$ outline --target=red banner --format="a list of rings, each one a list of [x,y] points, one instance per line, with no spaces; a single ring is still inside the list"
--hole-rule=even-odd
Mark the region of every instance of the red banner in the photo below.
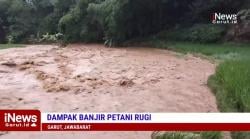
[[[250,123],[246,124],[242,123],[167,123],[163,124],[159,123],[115,123],[97,123],[87,124],[63,123],[43,123],[42,126],[42,130],[45,131],[250,131]]]
[[[41,131],[41,115],[40,111],[36,110],[0,110],[0,131]]]
[[[40,111],[36,110],[0,110],[0,131],[250,131],[250,123],[246,122],[247,123],[205,123],[206,121],[203,123],[140,123],[139,121],[136,123],[80,123],[82,122],[76,123],[67,123],[67,120],[65,120],[65,123],[51,123],[47,122],[41,123],[41,115]],[[46,121],[47,116],[43,114],[43,121]]]

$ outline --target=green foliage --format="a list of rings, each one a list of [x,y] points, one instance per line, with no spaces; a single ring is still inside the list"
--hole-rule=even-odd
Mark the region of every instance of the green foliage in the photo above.
[[[131,39],[145,37],[163,30],[170,30],[179,24],[184,25],[191,25],[194,23],[198,24],[188,29],[171,30],[173,38],[178,39],[196,42],[212,42],[220,40],[224,32],[223,28],[211,25],[204,25],[210,22],[210,14],[217,11],[224,12],[237,12],[248,3],[246,0],[237,1],[229,0],[214,0],[210,1],[196,0],[0,0],[0,41],[3,42],[8,35],[14,36],[14,42],[26,42],[30,37],[40,38],[42,33],[43,34],[47,33],[54,34],[61,31],[65,36],[65,41],[72,42],[82,41],[87,42],[92,42],[103,41],[115,43],[120,43]],[[190,36],[185,35],[181,32],[186,32],[186,34],[190,34]]]
[[[176,24],[173,22],[178,22],[180,16],[172,13],[184,14],[188,8],[183,8],[183,5],[187,4],[187,1],[178,1],[179,4],[174,4],[174,1],[170,0],[127,0],[107,0],[96,4],[89,4],[88,12],[92,20],[96,21],[100,26],[101,24],[104,34],[104,39],[109,42],[122,42],[135,37],[144,37],[150,34],[155,33],[164,28],[167,24],[171,25]],[[167,19],[175,19],[170,21]],[[175,8],[172,7],[175,5]]]
[[[19,42],[25,39],[30,34],[32,34],[36,27],[34,23],[34,19],[32,16],[32,9],[29,5],[29,4],[24,1],[16,0],[10,0],[9,2],[10,6],[8,10],[7,11],[8,18],[7,19],[9,26],[9,31],[8,35],[14,36],[13,37],[14,42]]]
[[[227,61],[218,66],[215,76],[210,80],[212,80],[217,83],[218,83],[219,87],[218,92],[217,91],[218,98],[222,104],[220,105],[221,109],[222,110],[228,112],[228,111],[245,112],[249,112],[250,110],[250,101],[249,103],[250,95],[250,85],[249,87],[250,81],[250,60],[249,60],[243,59],[245,60],[233,60]]]
[[[89,24],[90,22],[87,17],[87,10],[89,3],[89,1],[87,0],[80,0],[74,9],[73,9],[67,14],[60,19],[59,24],[59,31],[65,34],[65,41],[69,42],[84,41],[88,41],[97,40],[96,37],[97,37],[96,32],[91,29],[91,24]]]
[[[6,1],[4,1],[0,0],[0,43],[4,43],[5,42],[6,32],[5,27],[6,29],[7,23],[7,17],[8,19],[6,12],[9,6],[9,3]]]
[[[221,133],[219,132],[154,132],[152,135],[152,139],[221,139],[222,137]]]
[[[201,136],[202,139],[222,139],[222,137],[223,137],[221,132],[200,132]]]
[[[52,43],[56,43],[60,41],[61,39],[62,41],[63,35],[64,34],[59,33],[55,34],[51,34],[47,33],[41,36],[43,37],[39,40],[39,42]]]
[[[99,34],[103,34],[104,35],[103,38],[105,40],[110,41],[115,38],[118,40],[120,38],[120,34],[117,31],[117,23],[115,20],[115,14],[119,8],[120,5],[119,0],[106,0],[101,3],[91,4],[90,4],[88,8],[89,18],[92,23],[95,23],[96,28],[99,28],[101,32],[97,33]]]
[[[41,36],[39,35],[47,32],[54,33],[58,32],[57,28],[59,20],[63,14],[58,12],[61,10],[62,11],[68,12],[69,7],[74,3],[73,0],[67,0],[67,3],[59,3],[63,0],[6,0],[1,0],[0,3],[0,42],[3,42],[4,40],[8,40],[7,36],[13,36],[13,42],[27,42],[34,37],[38,39]]]
[[[61,17],[67,14],[70,10],[71,9],[74,7],[77,2],[77,0],[56,0],[55,4],[54,5],[54,11],[57,15]]]
[[[227,61],[223,63],[217,68],[215,76],[211,76],[208,82],[209,85],[216,94],[217,101],[218,105],[219,106],[221,111],[226,112],[249,112],[250,110],[250,101],[249,103],[250,95],[250,60],[249,58],[247,59],[237,60],[233,60]],[[250,133],[248,132],[232,132],[232,138],[235,139],[240,139],[238,138],[246,139],[250,138]]]
[[[73,9],[69,14],[68,14],[62,17],[59,22],[59,27],[60,33],[61,31],[64,35],[65,33],[65,40],[70,41],[75,41],[80,39],[81,26],[80,21],[81,19],[80,14],[80,9],[78,8]],[[76,25],[77,27],[77,28],[75,27]]]
[[[250,137],[250,133],[248,132],[232,132],[232,138],[235,139],[249,139]]]
[[[56,16],[56,13],[52,13],[48,15],[44,18],[43,18],[41,22],[44,23],[40,25],[39,35],[41,34],[43,34],[47,32],[51,33],[55,33],[58,32],[58,23],[60,18],[57,14]],[[39,37],[41,36],[37,36]]]
[[[224,26],[215,25],[211,24],[198,24],[191,27],[181,28],[179,28],[165,31],[159,34],[159,37],[162,39],[180,41],[187,41],[203,43],[209,43],[216,42],[220,40],[222,40],[223,36],[225,35],[226,29]]]
[[[61,18],[65,15],[72,9],[73,9],[77,2],[76,1],[78,0],[54,0],[56,1],[50,3],[53,3],[54,8],[53,12],[49,13],[41,22],[42,24],[40,25],[41,29],[40,33],[41,32],[43,34],[48,32],[53,34],[59,32],[58,25]]]
[[[7,35],[7,40],[8,44],[10,44],[14,43],[14,37],[10,35],[8,37]]]
[[[219,26],[211,25],[197,25],[193,27],[190,30],[190,38],[187,38],[191,41],[193,42],[197,42],[208,43],[220,41],[223,36],[225,32],[225,28]]]

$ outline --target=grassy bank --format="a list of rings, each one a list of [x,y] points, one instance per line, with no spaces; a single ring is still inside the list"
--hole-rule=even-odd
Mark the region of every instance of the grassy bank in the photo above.
[[[152,135],[152,139],[221,139],[222,137],[221,133],[219,132],[154,132]]]
[[[245,59],[241,60],[228,60],[224,62],[217,67],[216,74],[211,77],[208,82],[210,87],[211,87],[216,94],[218,101],[219,106],[221,111],[226,112],[250,112],[250,59]]]
[[[243,59],[237,60],[231,59],[233,60],[228,60],[219,65],[217,68],[215,75],[211,76],[208,82],[209,87],[215,92],[217,100],[217,103],[219,107],[222,112],[250,112],[250,59]],[[249,139],[250,137],[250,132],[233,132],[232,134],[232,138],[235,139]]]
[[[250,112],[250,52],[250,44],[237,44],[233,43],[217,44],[204,44],[182,43],[173,42],[171,43],[158,40],[151,42],[154,46],[161,48],[168,49],[184,53],[202,54],[219,61],[219,66],[217,67],[215,75],[210,78],[208,82],[209,85],[215,93],[218,101],[218,105],[221,111],[226,112]]]
[[[14,48],[17,47],[24,47],[24,45],[16,44],[0,44],[0,49]]]
[[[219,108],[222,112],[250,112],[250,44],[238,44],[234,43],[214,44],[199,44],[187,43],[171,42],[167,42],[159,40],[155,40],[150,42],[154,47],[162,48],[184,53],[202,54],[214,59],[218,60],[219,66],[217,67],[215,75],[211,76],[208,82],[209,86],[215,94],[217,99],[217,103]],[[232,137],[236,139],[240,138],[243,139],[250,138],[250,133],[242,132],[233,132]]]
[[[149,43],[158,48],[160,48],[167,49],[179,52],[184,53],[202,54],[216,59],[223,60],[242,59],[250,59],[250,44],[246,44],[228,43],[219,44],[221,43],[209,44],[190,43],[188,42],[167,42],[159,40],[154,40]]]

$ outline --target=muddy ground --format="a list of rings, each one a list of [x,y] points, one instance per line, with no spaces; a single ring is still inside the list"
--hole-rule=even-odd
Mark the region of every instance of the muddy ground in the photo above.
[[[35,45],[22,48],[15,48],[0,50],[0,109],[38,109],[44,112],[218,112],[217,108],[215,98],[207,86],[207,80],[210,75],[214,73],[215,65],[206,60],[188,55],[183,55],[165,50],[135,47],[127,48],[106,48],[101,45],[74,45],[64,48],[48,45]],[[101,132],[81,133],[77,132],[57,133],[31,133],[11,132],[5,134],[0,137],[12,139],[17,137],[22,138],[49,138],[53,139],[60,138],[108,139],[112,138],[117,139],[149,139],[151,132]]]

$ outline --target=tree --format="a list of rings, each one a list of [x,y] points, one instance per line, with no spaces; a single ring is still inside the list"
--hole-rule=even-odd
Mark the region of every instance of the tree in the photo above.
[[[80,0],[76,6],[76,7],[72,9],[69,13],[62,17],[59,22],[59,31],[65,35],[65,40],[71,42],[80,41],[81,39],[81,35],[86,29],[86,23],[87,9],[89,2],[88,0]]]
[[[15,41],[19,42],[24,40],[29,37],[29,35],[33,34],[36,32],[36,28],[35,19],[34,19],[32,14],[33,12],[31,7],[26,1],[18,0],[10,0],[10,5],[8,8],[7,13],[8,17],[7,20],[9,24],[9,31],[8,35],[11,35],[14,39]]]
[[[139,37],[145,37],[159,32],[163,30],[180,27],[191,27],[194,23],[199,24],[206,24],[210,22],[210,16],[212,12],[232,13],[236,13],[243,8],[247,9],[249,6],[249,0],[241,0],[237,1],[233,0],[212,0],[208,1],[200,0],[0,0],[0,41],[3,41],[6,36],[9,35],[13,36],[16,42],[25,41],[32,35],[38,37],[45,33],[55,34],[59,32],[63,33],[66,40],[71,42],[82,41],[86,42],[93,41],[95,42],[104,40],[110,42],[122,43],[127,40]]]
[[[0,43],[4,43],[5,42],[6,34],[7,30],[4,29],[6,29],[8,25],[6,12],[4,12],[8,9],[9,3],[6,1],[1,0],[0,3]]]

